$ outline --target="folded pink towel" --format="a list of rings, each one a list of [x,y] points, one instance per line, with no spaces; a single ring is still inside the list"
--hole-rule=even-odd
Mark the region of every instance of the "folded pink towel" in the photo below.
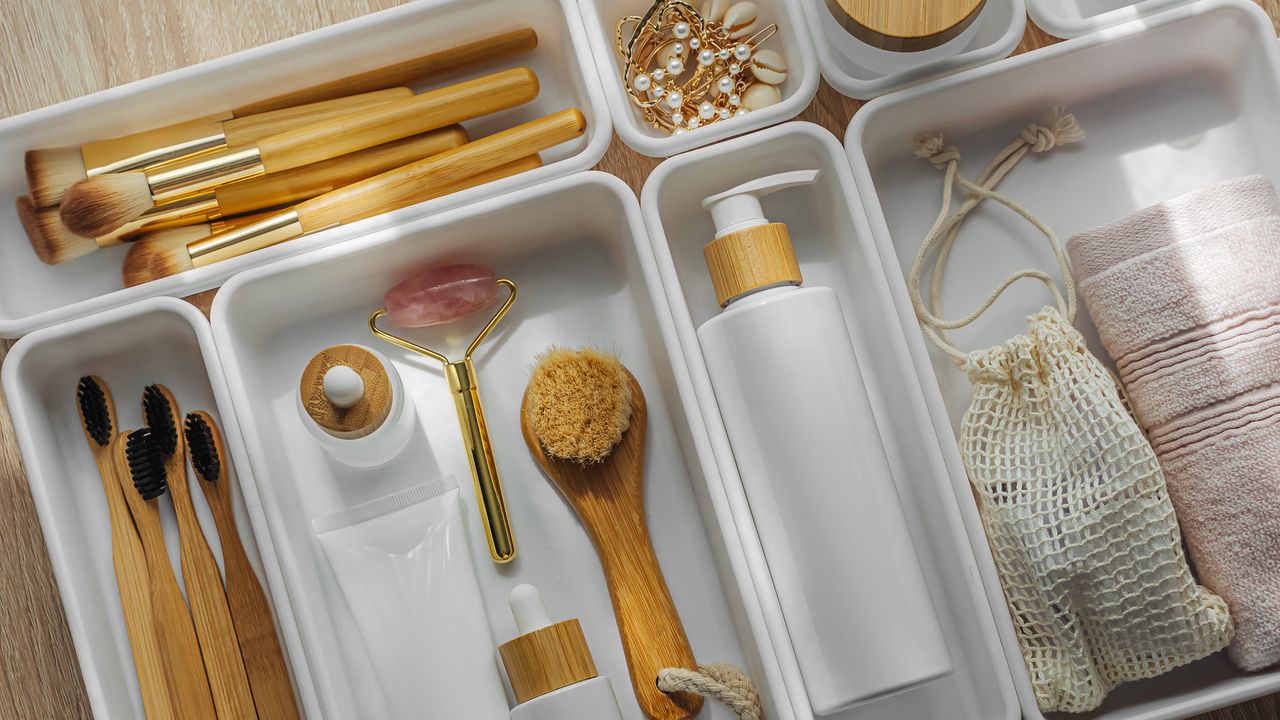
[[[1229,650],[1232,660],[1244,670],[1258,670],[1280,661],[1280,204],[1270,181],[1257,175],[1228,181],[1160,203],[1121,220],[1075,236],[1067,244],[1080,293],[1117,368],[1136,415],[1158,455],[1184,535],[1202,582],[1229,602],[1237,631]]]

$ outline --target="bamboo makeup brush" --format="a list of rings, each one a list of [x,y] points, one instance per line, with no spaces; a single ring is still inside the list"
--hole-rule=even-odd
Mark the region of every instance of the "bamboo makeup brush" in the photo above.
[[[68,190],[61,207],[61,220],[74,232],[94,237],[108,233],[161,203],[202,192],[219,185],[307,165],[524,104],[536,98],[539,88],[537,77],[529,68],[515,68],[434,90],[325,121],[313,123],[269,137],[240,150],[170,168],[102,175],[81,180]]]
[[[127,433],[124,441],[114,443],[116,472],[143,546],[150,585],[153,615],[175,714],[183,718],[216,718],[208,679],[193,622],[169,560],[162,528],[158,498],[166,492],[167,484],[163,462],[156,451],[150,430],[145,428]]]
[[[697,669],[694,657],[651,544],[644,511],[644,451],[646,436],[647,410],[644,393],[633,375],[612,355],[591,350],[577,351],[553,347],[538,358],[521,405],[522,432],[531,454],[576,513],[594,544],[606,579],[636,698],[644,714],[653,720],[681,720],[698,715],[703,697],[686,693],[663,694],[657,687],[658,670],[671,667]]]
[[[460,124],[316,163],[223,186],[159,206],[107,235],[92,239],[76,235],[63,225],[57,209],[36,209],[26,198],[19,198],[18,210],[36,253],[46,263],[55,264],[77,258],[97,249],[132,242],[150,233],[169,228],[187,226],[297,202],[436,153],[465,144],[469,138]]]
[[[567,109],[468,143],[464,145],[316,197],[259,222],[200,240],[183,248],[131,247],[123,268],[124,285],[132,286],[239,256],[313,232],[387,212],[512,173],[501,169],[546,149],[583,135],[587,122],[579,110]]]
[[[181,567],[185,587],[218,719],[254,720],[257,716],[252,694],[218,565],[197,518],[187,477],[185,445],[177,403],[169,390],[163,385],[154,384],[145,388],[142,404],[144,416],[151,434],[152,445],[161,462],[176,513],[179,531]]]
[[[191,463],[210,506],[222,547],[225,570],[226,593],[259,718],[277,720],[291,720],[299,717],[289,675],[266,595],[242,545],[235,520],[223,438],[217,425],[208,413],[197,411],[186,415],[184,434]]]
[[[412,96],[412,91],[405,86],[386,89],[249,115],[230,113],[209,116],[149,131],[112,139],[87,143],[79,147],[64,147],[29,150],[25,156],[25,169],[33,203],[41,208],[58,206],[70,185],[88,177],[162,166],[226,149],[237,149],[288,129],[305,120],[317,121],[341,116],[357,110]]]
[[[102,480],[111,525],[113,561],[122,608],[138,678],[144,711],[149,720],[176,718],[171,699],[152,607],[146,558],[140,538],[121,488],[114,459],[115,447],[122,441],[115,431],[116,423],[115,410],[110,393],[102,379],[94,376],[84,376],[79,382],[77,389],[77,408],[83,429]]]

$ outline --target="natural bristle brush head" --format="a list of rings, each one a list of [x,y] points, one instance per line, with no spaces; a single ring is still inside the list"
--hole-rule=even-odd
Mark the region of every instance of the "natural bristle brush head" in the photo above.
[[[221,438],[217,435],[214,425],[204,412],[193,412],[186,415],[184,427],[186,441],[192,465],[198,477],[205,482],[218,482],[222,472],[222,453]]]
[[[60,207],[60,217],[68,229],[75,233],[88,237],[98,237],[109,233],[138,217],[154,206],[150,187],[147,176],[141,172],[106,173],[76,182],[67,190]]]
[[[53,207],[61,202],[67,189],[75,183],[86,178],[87,174],[81,150],[75,147],[57,147],[59,148],[36,149],[27,151],[24,158],[27,181],[36,207]]]
[[[99,249],[95,239],[80,236],[73,233],[61,222],[58,208],[38,208],[30,197],[20,196],[16,201],[17,212],[34,250],[39,259],[47,264],[57,264],[69,261]]]
[[[627,371],[615,355],[592,349],[577,350],[553,347],[538,356],[526,393],[525,413],[545,452],[552,457],[585,465],[601,462],[608,457],[630,426],[633,404],[631,383]]]
[[[145,421],[152,435],[156,450],[162,458],[169,458],[178,448],[178,422],[175,407],[171,397],[163,387],[154,384],[146,387],[143,396],[142,405]]]
[[[163,459],[156,445],[155,438],[149,427],[130,432],[126,441],[125,452],[129,472],[135,488],[144,500],[152,500],[164,494],[167,490],[167,479]]]
[[[194,268],[187,246],[189,242],[208,236],[207,225],[200,225],[197,229],[177,228],[155,232],[132,243],[125,257],[122,267],[122,279],[126,287],[131,287],[165,277],[178,274]]]
[[[78,409],[84,431],[99,447],[105,447],[111,440],[114,427],[113,409],[107,397],[104,384],[99,378],[92,376],[85,376],[80,379],[76,392]]]

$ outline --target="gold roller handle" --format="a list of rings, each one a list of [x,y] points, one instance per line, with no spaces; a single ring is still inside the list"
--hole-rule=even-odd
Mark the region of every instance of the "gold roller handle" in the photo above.
[[[407,350],[430,357],[442,363],[453,394],[463,440],[468,456],[478,505],[482,517],[491,557],[496,564],[507,564],[516,558],[517,547],[491,445],[472,357],[475,351],[513,306],[517,296],[517,286],[511,279],[502,278],[495,281],[510,291],[508,298],[468,346],[462,360],[452,361],[442,354],[387,332],[378,327],[377,320],[388,312],[385,307],[374,312],[367,321],[373,335]]]

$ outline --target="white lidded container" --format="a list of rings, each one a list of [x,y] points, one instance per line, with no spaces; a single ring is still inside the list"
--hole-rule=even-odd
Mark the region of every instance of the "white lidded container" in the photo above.
[[[932,348],[919,330],[904,280],[940,204],[942,172],[912,155],[919,133],[938,131],[963,154],[962,170],[971,177],[1030,122],[1043,122],[1058,104],[1075,115],[1087,138],[1040,160],[1028,158],[1002,182],[1001,190],[1031,211],[1061,238],[1123,217],[1152,204],[1230,178],[1260,173],[1280,185],[1280,137],[1273,131],[1280,112],[1280,48],[1272,21],[1255,3],[1244,0],[1203,0],[869,102],[853,119],[845,139],[872,235],[893,293],[890,312],[907,331],[911,362],[920,381],[953,484],[967,490],[968,482],[954,437],[972,397],[971,384],[946,356]],[[1241,673],[1220,653],[1152,679],[1121,685],[1094,711],[1076,716],[1082,720],[1179,720],[1280,690],[1280,667],[1258,673]],[[1054,266],[1054,257],[1041,243],[1027,243],[1025,225],[1000,208],[981,207],[969,217],[949,261],[951,269],[941,297],[944,307],[973,308],[1013,269]],[[1026,329],[1026,308],[1043,302],[1043,288],[1015,285],[972,326],[955,333],[966,348],[992,346]],[[1041,720],[998,578],[988,564],[982,574],[1026,718]],[[1108,357],[1084,307],[1075,321],[1096,357]],[[975,514],[965,513],[969,542],[976,552],[986,550],[987,540]]]
[[[1037,25],[1051,35],[1062,38],[1073,38],[1092,31],[1137,19],[1186,3],[1191,0],[1026,0],[1028,14]]]
[[[699,327],[698,339],[814,713],[819,716],[907,690],[953,672],[951,662],[906,523],[839,300],[829,287],[801,286],[802,276],[785,225],[766,220],[758,196],[816,181],[818,170],[801,170],[759,178],[703,200],[716,225],[715,239],[704,250],[722,312]]]

